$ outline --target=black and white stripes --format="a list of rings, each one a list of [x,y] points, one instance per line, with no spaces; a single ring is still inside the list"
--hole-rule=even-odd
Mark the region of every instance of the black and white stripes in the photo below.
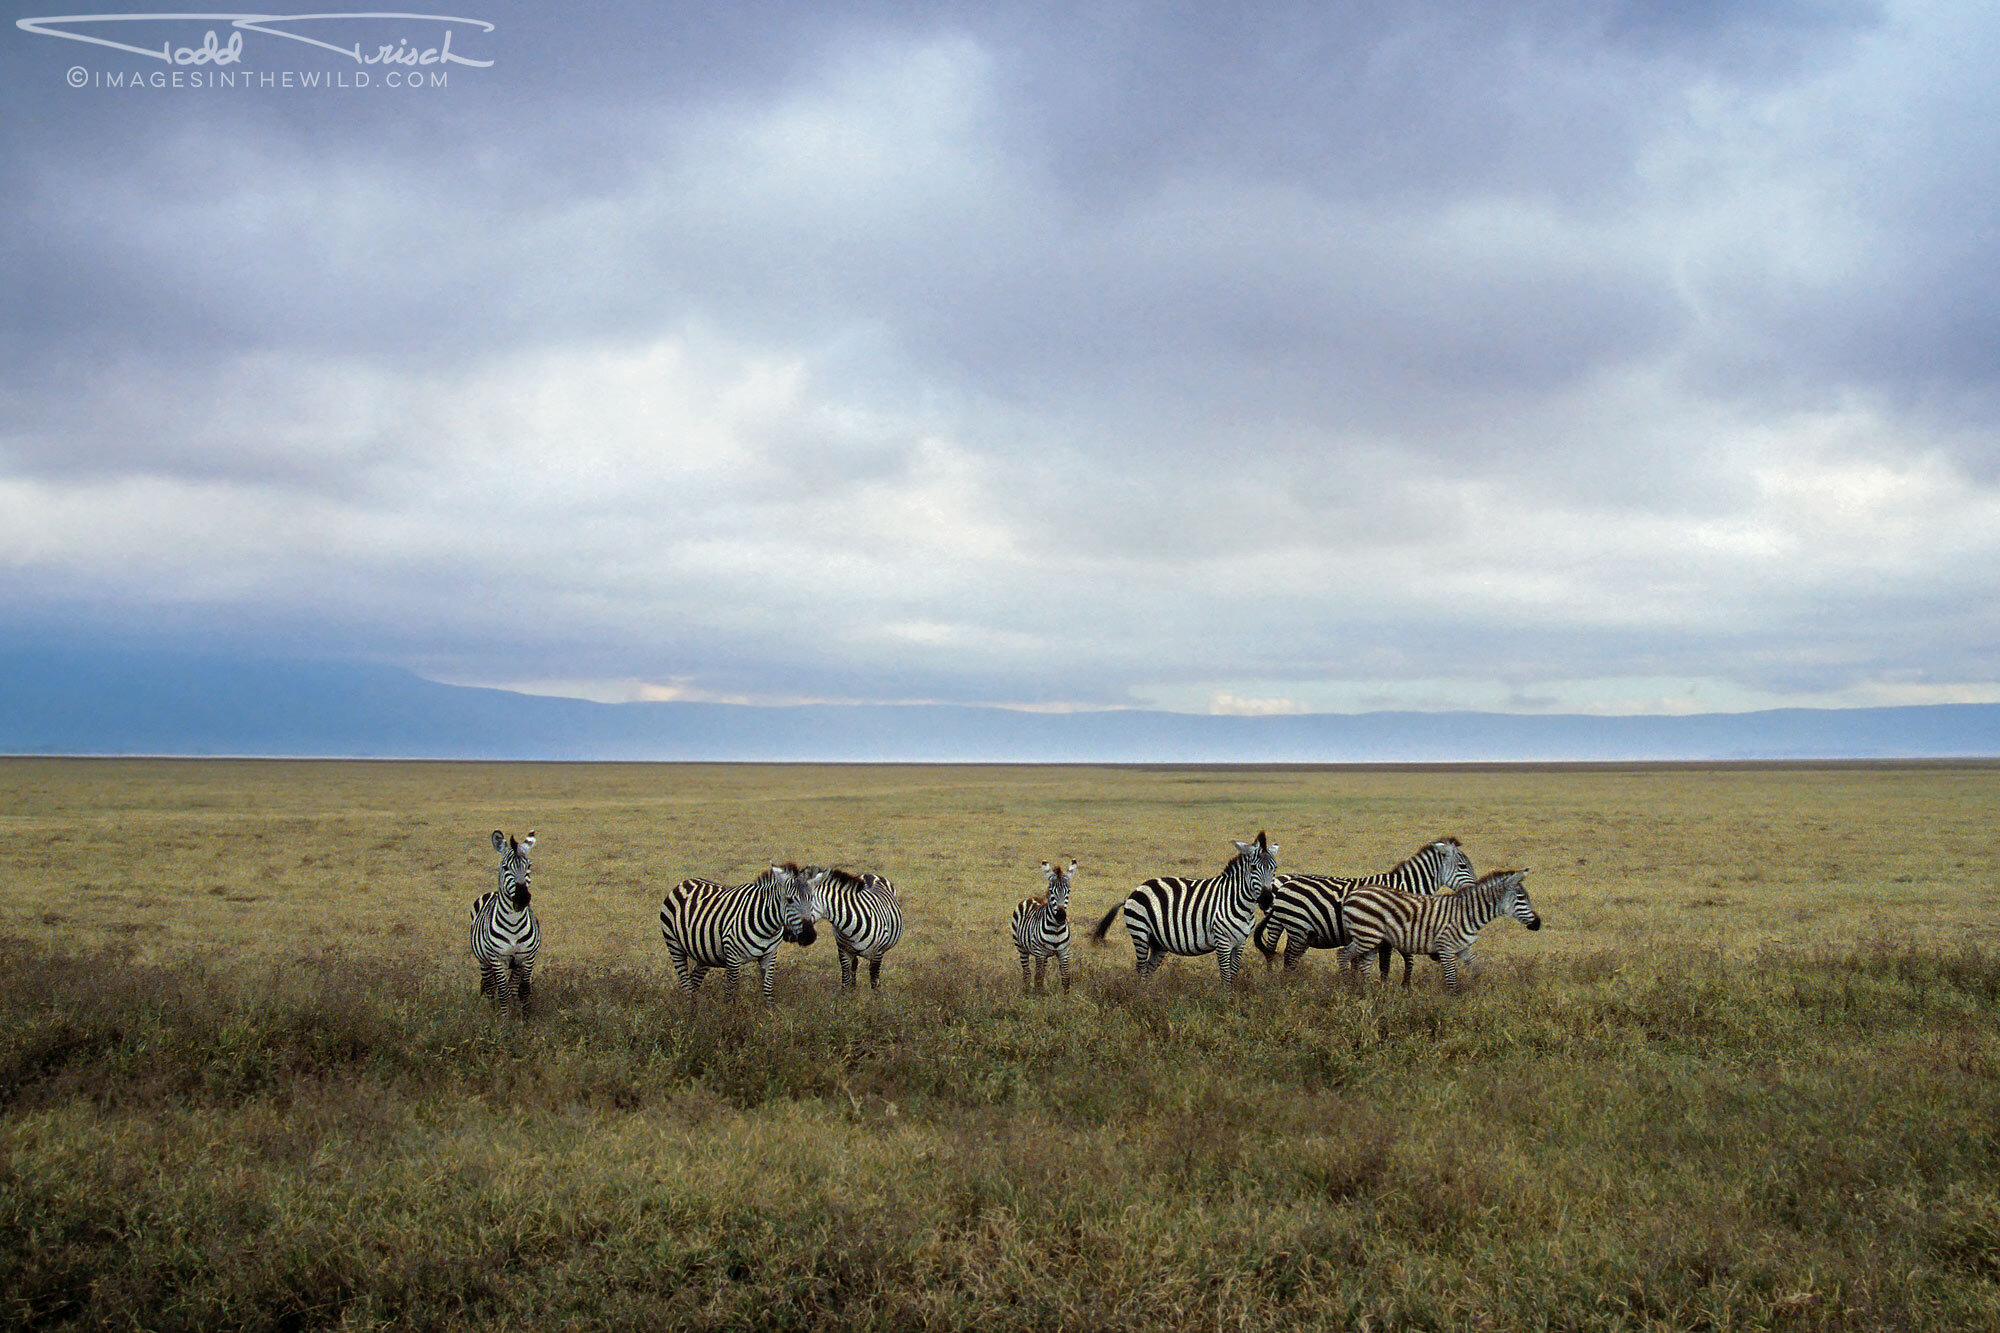
[[[831,926],[839,953],[842,987],[856,987],[859,961],[868,960],[871,989],[879,989],[879,975],[884,954],[902,939],[904,925],[899,896],[892,882],[870,871],[857,876],[842,870],[807,867],[804,871],[812,893],[809,914],[814,921],[825,920]]]
[[[1470,887],[1448,895],[1427,896],[1407,894],[1388,888],[1356,888],[1346,899],[1345,914],[1350,940],[1340,954],[1342,964],[1358,971],[1369,952],[1386,947],[1404,954],[1404,986],[1409,985],[1411,956],[1421,953],[1438,960],[1444,971],[1447,990],[1458,991],[1458,961],[1467,957],[1480,929],[1502,914],[1512,915],[1532,931],[1542,925],[1525,888],[1525,870],[1505,870],[1487,874]]]
[[[501,853],[497,888],[478,897],[471,908],[470,947],[479,967],[482,994],[492,997],[509,1013],[518,1004],[522,1014],[527,1012],[530,1003],[532,973],[540,944],[540,930],[531,906],[529,851],[536,841],[533,831],[518,839],[496,829],[491,835],[492,848]]]
[[[1135,967],[1142,976],[1155,970],[1168,954],[1193,956],[1215,951],[1224,985],[1233,983],[1258,910],[1269,908],[1279,849],[1260,831],[1253,843],[1236,842],[1237,853],[1219,875],[1201,879],[1159,877],[1145,881],[1106,913],[1091,933],[1100,942],[1121,911],[1135,947]]]
[[[1340,947],[1342,965],[1353,967],[1368,950],[1379,951],[1385,978],[1391,950],[1404,953],[1406,986],[1416,952],[1439,958],[1454,992],[1480,928],[1500,913],[1511,912],[1534,930],[1541,926],[1518,870],[1470,881],[1471,864],[1457,838],[1438,838],[1392,869],[1367,878],[1277,874],[1279,848],[1261,830],[1253,841],[1234,843],[1235,853],[1220,873],[1202,879],[1162,876],[1144,881],[1109,908],[1090,933],[1100,943],[1120,916],[1134,944],[1136,972],[1149,976],[1171,955],[1215,954],[1225,988],[1236,982],[1245,945],[1253,936],[1269,958],[1283,933],[1288,969],[1308,947]],[[860,961],[868,960],[871,990],[879,989],[882,958],[906,936],[902,895],[880,874],[774,862],[750,883],[731,885],[700,878],[682,879],[659,903],[658,922],[678,985],[692,1006],[707,971],[724,968],[733,994],[745,964],[756,964],[765,1003],[775,1002],[774,964],[782,943],[812,944],[816,922],[826,921],[836,940],[843,992],[857,987]],[[485,993],[508,1012],[528,1013],[541,936],[530,894],[532,832],[515,838],[495,829],[490,840],[500,856],[497,887],[473,903],[469,939]],[[1041,993],[1052,958],[1065,993],[1076,983],[1071,912],[1078,861],[1064,858],[1040,863],[1047,892],[1017,901],[1008,925],[1026,993]]]
[[[1271,908],[1255,928],[1254,941],[1269,963],[1274,959],[1278,935],[1285,935],[1284,968],[1293,971],[1308,948],[1340,948],[1349,941],[1343,919],[1346,897],[1357,887],[1387,887],[1410,893],[1427,894],[1457,890],[1473,884],[1475,875],[1469,858],[1456,836],[1436,839],[1389,870],[1365,877],[1346,877],[1317,874],[1282,874],[1274,882]]]
[[[737,988],[741,967],[752,962],[760,969],[762,994],[766,1004],[775,1000],[773,969],[779,944],[787,939],[809,946],[817,936],[810,917],[812,887],[798,865],[775,864],[751,883],[732,887],[701,878],[682,880],[663,900],[659,914],[660,928],[681,989],[692,1002],[708,969],[724,967],[732,994]]]
[[[1033,963],[1032,991],[1039,992],[1043,990],[1046,965],[1051,956],[1056,959],[1062,990],[1069,992],[1072,980],[1071,930],[1067,911],[1078,864],[1072,857],[1064,869],[1045,860],[1040,868],[1046,882],[1046,895],[1022,900],[1013,911],[1010,922],[1011,935],[1019,957],[1024,994],[1030,991],[1030,963]]]

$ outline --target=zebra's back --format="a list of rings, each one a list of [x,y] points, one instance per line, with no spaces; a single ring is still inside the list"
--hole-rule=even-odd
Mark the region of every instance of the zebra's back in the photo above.
[[[1345,944],[1344,905],[1349,893],[1364,882],[1361,878],[1314,874],[1289,874],[1278,876],[1273,885],[1273,905],[1258,929],[1258,943],[1267,955],[1274,951],[1264,943],[1270,932],[1284,931],[1303,947],[1327,948]]]
[[[825,882],[818,886],[825,917],[833,927],[836,943],[844,951],[877,961],[901,940],[905,922],[894,887],[885,879],[871,874],[852,878],[849,883]]]
[[[1387,946],[1405,954],[1433,955],[1438,939],[1449,918],[1451,899],[1419,894],[1384,886],[1356,886],[1348,891],[1344,903],[1344,916],[1351,943],[1356,945]]]
[[[1134,889],[1124,905],[1128,929],[1136,923],[1149,932],[1156,947],[1180,956],[1195,956],[1212,952],[1232,941],[1239,942],[1248,935],[1256,917],[1253,907],[1232,911],[1218,879],[1162,876],[1147,880]]]
[[[684,951],[691,960],[705,966],[725,966],[730,962],[729,947],[742,933],[755,884],[729,886],[713,880],[694,878],[681,881],[664,897],[659,915],[663,939]]]

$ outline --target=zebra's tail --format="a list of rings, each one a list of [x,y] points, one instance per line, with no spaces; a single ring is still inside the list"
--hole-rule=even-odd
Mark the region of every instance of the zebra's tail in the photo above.
[[[1278,950],[1276,942],[1279,932],[1274,923],[1272,913],[1267,911],[1259,921],[1253,932],[1253,941],[1264,957],[1267,967],[1273,965]]]
[[[1117,918],[1124,908],[1126,900],[1122,898],[1107,911],[1091,932],[1093,939],[1097,942],[1102,943],[1113,921]]]

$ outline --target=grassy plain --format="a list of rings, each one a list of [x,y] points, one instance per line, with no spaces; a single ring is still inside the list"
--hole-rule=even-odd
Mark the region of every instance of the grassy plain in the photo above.
[[[0,778],[0,1320],[16,1326],[269,1327],[1147,1327],[2000,1328],[2000,765],[1365,770],[485,765],[2,760]],[[1085,947],[1078,994],[1024,999],[1004,926],[1043,857],[1076,855],[1080,921],[1150,873],[1208,873],[1263,827],[1289,869],[1371,871],[1445,832],[1461,836],[1480,870],[1523,864],[1547,929],[1489,928],[1479,981],[1450,1001],[1425,963],[1411,992],[1334,986],[1326,954],[1289,982],[1254,965],[1237,994],[1219,994],[1210,960],[1182,960],[1144,988],[1130,977],[1130,944]],[[883,996],[840,997],[832,950],[786,951],[777,1009],[677,1003],[653,918],[661,892],[688,873],[745,878],[773,856],[882,870],[901,886],[913,930],[885,966]],[[546,934],[536,1018],[509,1024],[482,1009],[461,931],[471,896],[490,885],[492,827],[537,830],[535,900]]]

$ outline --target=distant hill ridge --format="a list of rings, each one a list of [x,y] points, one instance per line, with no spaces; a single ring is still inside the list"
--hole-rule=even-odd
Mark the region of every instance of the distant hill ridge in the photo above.
[[[1393,712],[1242,717],[1127,711],[1050,714],[971,706],[887,705],[768,707],[696,703],[605,704],[440,684],[399,669],[358,664],[156,654],[18,650],[0,654],[0,754],[292,756],[549,760],[737,760],[1253,763],[1927,758],[2000,756],[2000,705],[1961,705],[1674,716],[1611,716]]]

